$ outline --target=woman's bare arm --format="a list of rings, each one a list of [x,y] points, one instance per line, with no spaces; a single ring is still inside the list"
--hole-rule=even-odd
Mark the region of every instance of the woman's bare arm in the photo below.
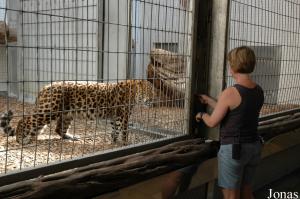
[[[211,97],[201,94],[203,95],[199,95],[199,99],[202,103],[206,104],[212,108],[214,109],[217,103],[217,101]]]
[[[214,127],[218,125],[225,116],[230,107],[229,104],[230,104],[229,100],[232,93],[231,89],[225,89],[221,94],[217,102],[213,103],[215,102],[211,101],[207,102],[207,104],[212,103],[211,105],[214,105],[214,110],[212,114],[210,116],[207,112],[202,115],[202,119],[206,125],[210,127]],[[200,113],[196,115],[196,119],[197,121],[201,120],[201,116]]]

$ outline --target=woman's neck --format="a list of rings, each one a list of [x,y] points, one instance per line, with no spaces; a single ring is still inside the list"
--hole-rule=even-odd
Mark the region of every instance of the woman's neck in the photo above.
[[[245,74],[237,73],[233,75],[234,78],[236,83],[242,85],[249,87],[255,86],[256,84],[251,78],[248,74]]]

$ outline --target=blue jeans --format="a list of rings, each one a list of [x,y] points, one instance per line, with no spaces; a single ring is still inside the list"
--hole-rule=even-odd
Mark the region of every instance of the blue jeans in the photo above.
[[[241,144],[241,156],[239,160],[232,159],[232,144],[221,145],[220,149],[218,153],[218,183],[220,187],[228,189],[237,189],[241,188],[241,185],[248,184],[252,184],[256,169],[259,163],[261,158],[261,153],[262,145],[259,141],[251,143],[245,143]]]

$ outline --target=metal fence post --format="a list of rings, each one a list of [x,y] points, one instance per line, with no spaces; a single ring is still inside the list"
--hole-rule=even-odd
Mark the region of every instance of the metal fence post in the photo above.
[[[225,80],[226,59],[227,45],[228,19],[229,21],[229,9],[230,1],[228,0],[221,1],[217,0],[212,0],[212,18],[211,37],[210,42],[211,40],[210,59],[209,57],[210,62],[209,66],[208,83],[208,95],[212,97],[217,98],[221,92],[224,86]],[[207,138],[215,140],[219,138],[219,128],[208,129],[205,133]]]

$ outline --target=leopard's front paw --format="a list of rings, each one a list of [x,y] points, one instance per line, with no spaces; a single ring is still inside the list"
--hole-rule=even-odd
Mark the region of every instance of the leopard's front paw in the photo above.
[[[81,138],[77,137],[67,134],[65,134],[61,137],[64,139],[74,141],[79,141],[80,139]]]

